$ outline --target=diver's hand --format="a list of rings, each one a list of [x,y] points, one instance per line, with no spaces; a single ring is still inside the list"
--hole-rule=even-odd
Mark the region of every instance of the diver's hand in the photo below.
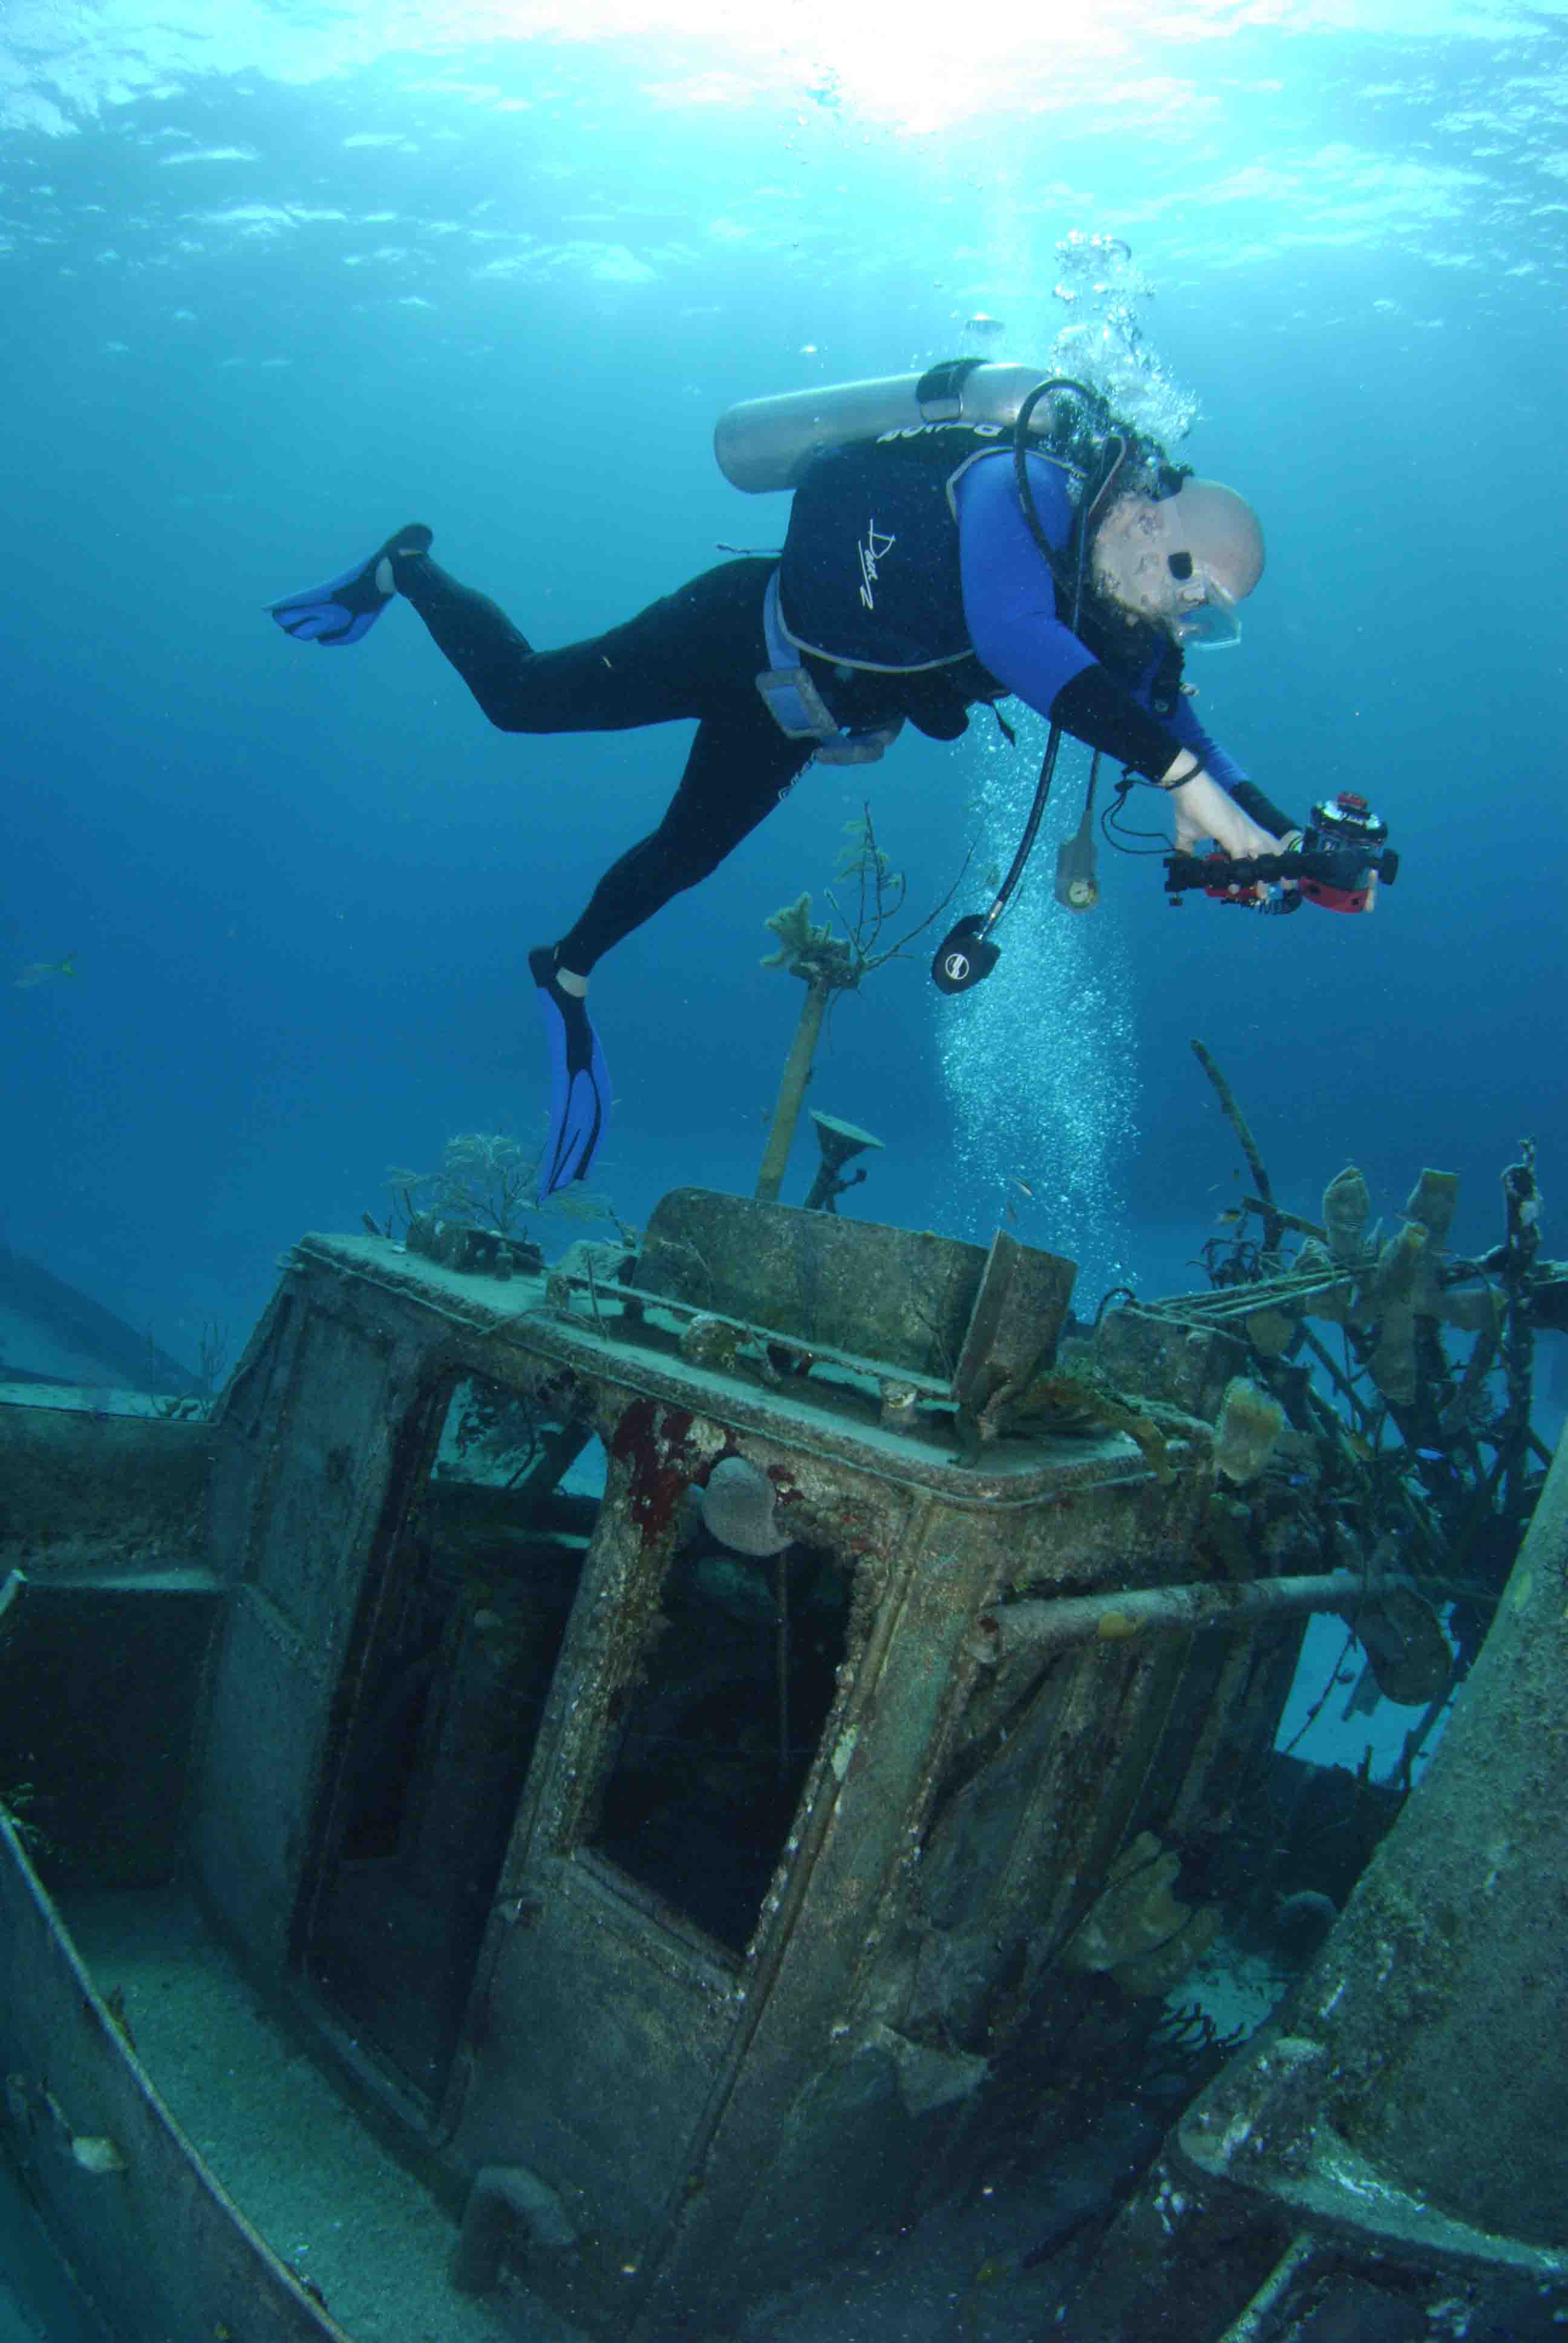
[[[1227,857],[1241,860],[1280,852],[1280,841],[1245,814],[1217,781],[1200,766],[1175,781],[1166,779],[1161,783],[1173,802],[1174,842],[1177,852],[1190,855],[1205,840],[1211,840]]]

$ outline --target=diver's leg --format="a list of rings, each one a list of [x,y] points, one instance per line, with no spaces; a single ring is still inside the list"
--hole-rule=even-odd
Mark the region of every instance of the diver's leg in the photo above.
[[[556,652],[536,653],[492,601],[459,586],[422,556],[399,562],[397,580],[493,723],[517,731],[610,729],[695,717],[699,726],[680,785],[658,830],[621,857],[601,880],[585,911],[558,943],[538,946],[528,957],[545,1027],[550,1072],[550,1109],[538,1178],[541,1198],[588,1176],[607,1125],[608,1071],[586,1005],[589,974],[599,956],[679,891],[704,878],[787,792],[814,745],[786,740],[755,689],[755,677],[768,663],[761,622],[762,595],[771,563],[742,558],[707,574],[605,635]]]
[[[785,794],[812,752],[812,743],[787,740],[754,692],[749,702],[733,696],[701,721],[679,788],[658,829],[619,858],[598,883],[586,910],[557,944],[538,946],[528,955],[546,1029],[551,1093],[548,1126],[538,1175],[541,1198],[588,1174],[606,1124],[609,1094],[608,1070],[586,1006],[588,975],[599,956],[685,889],[704,879]]]
[[[717,709],[700,723],[680,784],[658,828],[622,855],[601,878],[583,912],[555,947],[555,966],[584,980],[602,955],[675,897],[706,879],[784,797],[814,751],[814,742],[787,739],[754,691],[749,700]]]
[[[720,565],[608,632],[557,650],[538,651],[491,599],[453,579],[422,551],[391,559],[390,574],[491,722],[504,730],[527,733],[620,729],[683,719],[700,719],[738,694],[755,701],[754,676],[769,664],[762,630],[762,596],[772,563],[750,557]]]
[[[532,950],[529,963],[546,1027],[551,1074],[551,1107],[540,1174],[541,1197],[587,1174],[606,1123],[609,1081],[586,1003],[589,972],[600,955],[684,890],[704,879],[785,794],[812,752],[812,743],[787,740],[755,693],[749,702],[733,696],[701,720],[681,783],[658,828],[618,859],[597,886],[587,908],[558,942]]]

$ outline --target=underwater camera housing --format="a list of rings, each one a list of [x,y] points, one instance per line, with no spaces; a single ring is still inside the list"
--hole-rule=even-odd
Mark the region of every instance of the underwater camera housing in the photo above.
[[[1340,912],[1359,913],[1373,909],[1379,878],[1392,885],[1400,867],[1398,854],[1387,847],[1388,827],[1360,794],[1342,791],[1332,802],[1314,802],[1302,843],[1302,853],[1339,856],[1361,867],[1361,875],[1350,887],[1303,876],[1300,890],[1307,900]]]
[[[1388,828],[1363,797],[1342,791],[1336,799],[1315,803],[1299,843],[1278,854],[1235,860],[1216,851],[1202,856],[1166,855],[1165,891],[1178,906],[1183,894],[1199,889],[1213,900],[1276,914],[1293,910],[1302,900],[1346,915],[1369,912],[1374,908],[1379,880],[1392,885],[1399,870],[1399,855],[1386,844]],[[1271,890],[1261,899],[1252,891],[1261,886]]]

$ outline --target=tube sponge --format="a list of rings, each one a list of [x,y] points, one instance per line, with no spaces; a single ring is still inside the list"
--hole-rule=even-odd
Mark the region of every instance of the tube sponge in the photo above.
[[[1217,1423],[1213,1453],[1216,1469],[1227,1479],[1239,1484],[1253,1480],[1263,1471],[1286,1425],[1282,1407],[1248,1378],[1235,1376],[1226,1386]]]
[[[1457,1175],[1424,1166],[1403,1210],[1406,1219],[1424,1225],[1434,1244],[1441,1245],[1446,1242],[1456,1210],[1459,1182]]]
[[[1329,1184],[1323,1194],[1322,1209],[1330,1253],[1336,1265],[1358,1263],[1362,1253],[1362,1232],[1372,1205],[1365,1180],[1356,1166],[1348,1164]]]

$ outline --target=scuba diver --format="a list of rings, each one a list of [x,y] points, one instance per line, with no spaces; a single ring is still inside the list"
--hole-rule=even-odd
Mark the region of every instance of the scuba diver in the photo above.
[[[360,641],[396,597],[408,601],[493,726],[518,733],[617,730],[686,719],[698,724],[679,785],[658,826],[609,866],[573,924],[528,955],[549,1039],[552,1111],[539,1178],[540,1198],[587,1174],[604,1131],[608,1080],[585,1002],[589,978],[602,954],[712,871],[787,794],[808,764],[878,759],[907,722],[939,741],[959,738],[974,706],[994,704],[1014,693],[1051,721],[1051,746],[1026,843],[988,925],[1020,871],[1063,730],[1170,795],[1179,852],[1207,838],[1231,858],[1278,853],[1287,825],[1201,727],[1181,686],[1184,650],[1237,639],[1237,607],[1257,585],[1265,559],[1258,517],[1236,491],[1173,468],[1160,449],[1115,427],[1093,392],[1022,367],[961,361],[924,375],[842,387],[843,426],[833,441],[830,390],[747,403],[720,419],[719,460],[737,485],[795,489],[783,552],[729,558],[603,635],[538,651],[491,599],[452,578],[431,558],[432,531],[410,523],[343,576],[268,606],[294,639],[339,648]]]

